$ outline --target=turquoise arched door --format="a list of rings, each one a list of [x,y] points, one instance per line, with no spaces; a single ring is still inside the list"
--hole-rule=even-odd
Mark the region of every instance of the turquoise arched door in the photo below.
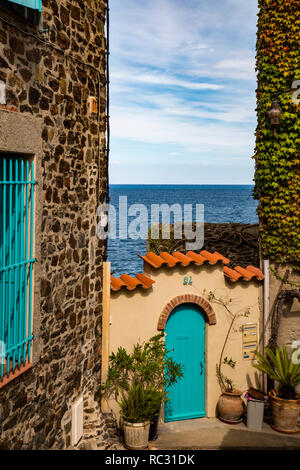
[[[165,405],[165,421],[173,421],[204,417],[205,415],[205,321],[200,308],[193,304],[186,303],[175,308],[170,315],[165,329],[166,335],[166,347],[169,352],[169,356],[184,366],[184,377],[170,388],[168,395],[170,399]]]

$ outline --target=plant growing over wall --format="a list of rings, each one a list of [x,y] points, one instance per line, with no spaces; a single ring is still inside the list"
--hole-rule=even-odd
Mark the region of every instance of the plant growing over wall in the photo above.
[[[300,70],[299,66],[300,56],[300,0],[259,0],[256,66],[258,74],[257,97],[257,112],[258,122],[256,132],[255,163],[255,184],[254,195],[259,201],[258,211],[260,222],[261,247],[263,256],[269,258],[275,262],[284,263],[289,262],[299,269],[300,249],[300,207],[299,200],[300,178],[299,166],[300,160],[300,95],[297,90],[300,86]],[[281,121],[275,137],[268,116],[273,101],[277,101],[281,112]]]
[[[234,390],[235,386],[232,380],[227,376],[222,373],[222,368],[225,364],[234,370],[236,363],[232,358],[224,357],[225,350],[232,330],[234,325],[238,318],[244,317],[248,317],[250,313],[250,308],[246,309],[243,313],[233,313],[231,308],[232,300],[231,298],[228,299],[218,298],[214,292],[210,291],[207,295],[207,300],[212,303],[215,303],[223,307],[230,318],[230,323],[226,335],[222,348],[219,361],[216,365],[216,373],[219,384],[222,391],[231,392]],[[204,297],[206,295],[206,291],[204,289],[203,293]]]

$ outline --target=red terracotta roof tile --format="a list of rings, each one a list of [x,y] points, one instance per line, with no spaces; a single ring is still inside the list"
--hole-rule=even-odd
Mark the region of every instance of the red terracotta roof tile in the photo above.
[[[127,289],[131,290],[135,289],[138,285],[142,285],[142,284],[135,276],[134,278],[127,274],[122,274],[120,277],[120,278],[125,284],[127,288]]]
[[[164,260],[166,261],[169,267],[173,267],[178,263],[180,262],[178,258],[169,254],[170,253],[165,252],[161,252],[159,256]]]
[[[259,268],[249,265],[246,269],[249,271],[251,271],[256,274],[257,279],[262,280],[264,279],[264,275],[260,270]]]
[[[122,274],[119,279],[111,275],[111,288],[112,290],[117,291],[121,289],[122,287],[126,287],[127,290],[134,290],[136,287],[141,286],[145,289],[148,289],[155,281],[148,277],[142,273],[138,273],[134,278],[131,276],[127,274]]]
[[[228,266],[224,266],[224,268],[223,268],[225,276],[231,280],[232,282],[236,282],[237,281],[244,276],[241,275],[243,274],[240,274],[236,271],[232,269],[227,267]]]
[[[227,267],[224,267],[224,272],[226,277],[230,279],[232,282],[236,282],[237,280],[242,279],[246,281],[249,281],[256,277],[257,280],[261,280],[265,279],[263,274],[259,269],[252,266],[248,266],[246,269],[239,266],[237,266],[233,269],[231,269]]]
[[[181,263],[182,266],[187,266],[191,263],[198,265],[202,265],[205,261],[212,265],[221,262],[224,264],[228,264],[229,260],[219,253],[217,252],[211,253],[203,249],[199,254],[192,251],[189,251],[185,254],[181,252],[175,251],[171,254],[166,252],[161,252],[158,256],[152,252],[148,252],[145,256],[137,255],[152,266],[156,268],[160,268],[163,264],[167,264],[170,268],[176,266],[176,264]]]
[[[148,277],[144,274],[142,273],[138,273],[137,275],[136,273],[136,278],[140,281],[142,282],[144,288],[148,288],[151,287],[152,284],[156,282],[155,281]]]
[[[149,264],[156,268],[162,267],[161,266],[162,264],[166,264],[167,263],[164,259],[157,255],[152,252],[148,252],[145,256],[137,255]]]
[[[165,265],[171,268],[179,264],[185,267],[193,264],[200,266],[204,263],[209,263],[210,265],[214,265],[218,263],[226,264],[230,263],[229,259],[217,252],[211,253],[203,249],[200,254],[189,250],[186,254],[176,251],[171,254],[167,252],[162,252],[158,255],[152,252],[148,252],[143,256],[138,254],[138,256],[153,267],[157,269],[164,265]],[[128,290],[132,290],[139,286],[145,288],[149,288],[155,282],[144,274],[138,273],[134,278],[126,274],[122,274],[119,279],[111,275],[111,289],[117,291],[121,288],[125,286]],[[223,268],[225,277],[234,282],[241,280],[249,281],[253,279],[263,280],[264,276],[260,269],[253,266],[249,266],[245,269],[240,266],[236,266],[234,269],[224,266]]]
[[[217,252],[215,252],[212,254],[209,252],[205,250],[204,250],[199,253],[202,255],[202,256],[209,260],[209,264],[215,264],[220,261],[224,264],[228,264],[229,263],[229,259],[225,258],[224,256]]]
[[[204,257],[199,254],[192,251],[188,251],[187,254],[194,262],[197,265],[202,265],[206,260],[207,262],[207,258]]]
[[[175,252],[177,251],[173,252],[173,256],[179,260],[182,266],[188,266],[193,260],[188,256],[180,252]]]
[[[123,282],[123,281],[111,275],[111,286],[112,290],[117,291],[122,287],[127,285]]]
[[[242,275],[245,280],[249,280],[256,276],[255,275],[252,271],[250,271],[246,270],[248,269],[243,268],[240,266],[236,266],[234,269],[239,273]]]

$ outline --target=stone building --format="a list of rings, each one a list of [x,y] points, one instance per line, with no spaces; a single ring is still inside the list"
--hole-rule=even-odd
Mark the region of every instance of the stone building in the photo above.
[[[96,237],[97,205],[107,196],[107,147],[106,142],[107,116],[107,48],[106,33],[107,0],[0,0],[0,216],[1,220],[0,259],[0,355],[0,447],[12,449],[34,449],[107,448],[107,434],[98,401],[101,366],[102,264],[106,254],[106,244]]]

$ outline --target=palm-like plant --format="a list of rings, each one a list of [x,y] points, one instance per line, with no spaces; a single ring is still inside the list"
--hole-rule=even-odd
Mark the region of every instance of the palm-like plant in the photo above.
[[[108,396],[114,393],[116,402],[120,405],[121,416],[125,421],[132,422],[141,422],[134,420],[152,417],[159,413],[160,403],[168,401],[167,389],[183,377],[183,366],[176,362],[169,356],[165,347],[164,336],[164,332],[152,337],[148,342],[135,344],[131,353],[128,353],[123,347],[119,347],[116,353],[112,353],[109,358],[109,367],[105,383],[101,385],[101,390]]]
[[[280,386],[278,391],[280,398],[289,399],[296,399],[296,393],[295,388],[300,382],[300,364],[293,360],[293,352],[289,357],[286,347],[283,345],[282,350],[278,347],[276,348],[275,353],[268,347],[266,349],[266,356],[264,356],[260,353],[256,351],[256,355],[259,361],[259,364],[253,364],[254,367],[267,374],[270,378],[279,382]]]
[[[121,390],[120,413],[123,420],[130,423],[142,423],[150,420],[158,414],[161,402],[161,394],[151,387],[147,388],[141,383],[134,383],[129,387],[127,391]]]

